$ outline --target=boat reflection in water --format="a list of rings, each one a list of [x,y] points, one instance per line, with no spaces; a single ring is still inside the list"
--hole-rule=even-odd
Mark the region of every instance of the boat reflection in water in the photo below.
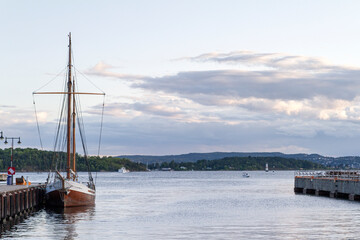
[[[95,215],[95,206],[81,206],[83,207],[60,208],[47,208],[45,209],[47,217],[51,216],[52,220],[56,225],[61,226],[62,230],[57,233],[57,237],[60,237],[62,239],[74,239],[78,238],[78,234],[76,230],[76,226],[83,221],[84,222],[91,221]],[[60,229],[53,229],[57,231]]]

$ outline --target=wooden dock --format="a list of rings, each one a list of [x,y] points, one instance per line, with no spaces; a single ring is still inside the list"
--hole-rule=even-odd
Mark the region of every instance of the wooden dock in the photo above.
[[[33,184],[29,186],[25,185],[0,185],[0,222],[4,223],[17,217],[18,216],[26,215],[31,212],[37,208],[42,206],[44,201],[45,188],[45,184]]]

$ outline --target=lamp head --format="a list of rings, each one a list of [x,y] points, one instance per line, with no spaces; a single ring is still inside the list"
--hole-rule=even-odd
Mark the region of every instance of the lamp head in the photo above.
[[[8,143],[7,138],[5,138],[5,142],[3,143],[7,144]]]
[[[0,140],[3,140],[4,139],[2,130],[0,133]]]
[[[20,137],[19,138],[19,139],[17,143],[20,144],[21,144]]]

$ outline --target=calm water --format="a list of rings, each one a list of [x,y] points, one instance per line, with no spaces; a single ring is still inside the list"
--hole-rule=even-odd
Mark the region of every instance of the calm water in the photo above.
[[[241,172],[150,172],[146,173],[97,173],[97,198],[95,207],[86,209],[72,209],[68,212],[62,213],[44,209],[31,216],[2,234],[2,238],[23,239],[326,239],[358,239],[360,235],[360,202],[356,202],[304,195],[294,195],[293,190],[293,172],[277,172],[273,173],[257,172],[250,172],[251,178],[243,178]],[[47,175],[43,174],[29,173],[24,175],[34,182],[44,181]]]

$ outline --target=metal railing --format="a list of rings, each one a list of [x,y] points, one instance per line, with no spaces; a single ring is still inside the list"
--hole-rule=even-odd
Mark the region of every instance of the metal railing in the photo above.
[[[295,171],[294,174],[297,177],[308,177],[327,178],[333,178],[352,179],[360,179],[360,171],[356,170],[337,170],[317,171],[304,171],[300,170],[302,171]]]

